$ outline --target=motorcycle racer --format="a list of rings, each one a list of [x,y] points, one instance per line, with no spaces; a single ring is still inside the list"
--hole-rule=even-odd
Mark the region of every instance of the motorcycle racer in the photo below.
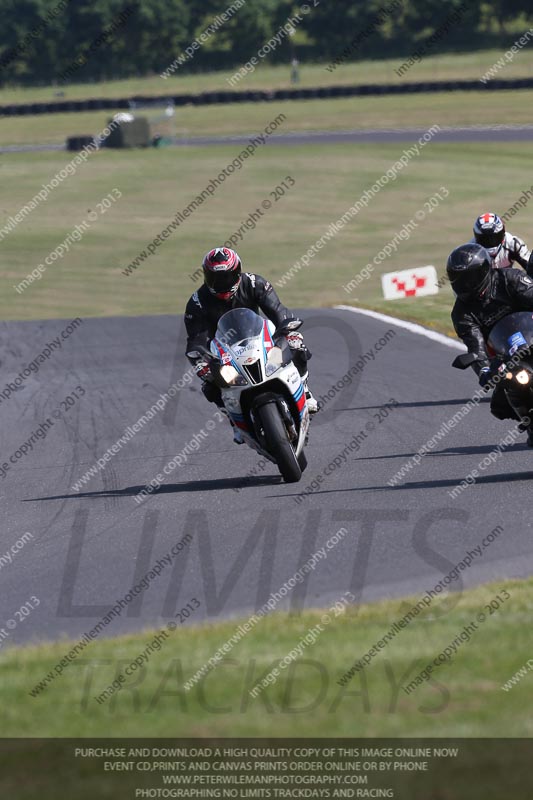
[[[473,365],[481,387],[487,386],[499,365],[489,354],[486,343],[491,330],[496,323],[505,316],[515,311],[533,311],[533,279],[520,270],[511,268],[494,269],[491,257],[487,250],[478,244],[469,242],[453,250],[447,261],[447,274],[457,299],[450,314],[457,335],[477,358]],[[495,388],[491,401],[491,413],[499,419],[521,419],[510,403],[503,384],[499,383]],[[528,428],[528,444],[533,447],[533,430]]]
[[[207,346],[215,334],[220,317],[229,310],[236,308],[249,308],[257,313],[261,312],[279,328],[284,321],[295,318],[281,302],[271,283],[258,274],[242,271],[242,263],[237,253],[230,248],[218,247],[209,251],[204,257],[202,264],[204,283],[190,298],[185,308],[185,323],[187,334],[186,356],[194,366],[197,375],[202,381],[202,391],[208,400],[222,407],[220,390],[212,381],[208,361],[197,348]],[[318,404],[307,386],[308,372],[307,362],[311,356],[300,333],[292,331],[285,336],[293,358],[304,385],[308,409],[311,414],[318,412]],[[239,444],[243,441],[239,429],[234,427],[234,441]]]
[[[531,275],[533,274],[533,254],[522,239],[506,231],[504,222],[499,216],[493,213],[483,213],[476,219],[473,229],[474,236],[470,242],[483,246],[491,258],[492,268],[506,268],[519,265]]]

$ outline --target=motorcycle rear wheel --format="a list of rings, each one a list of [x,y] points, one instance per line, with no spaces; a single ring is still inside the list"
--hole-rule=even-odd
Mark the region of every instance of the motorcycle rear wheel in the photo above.
[[[275,459],[281,475],[287,483],[298,482],[302,476],[302,471],[289,440],[286,429],[276,405],[272,403],[268,403],[257,409],[257,416],[261,425],[268,450]]]

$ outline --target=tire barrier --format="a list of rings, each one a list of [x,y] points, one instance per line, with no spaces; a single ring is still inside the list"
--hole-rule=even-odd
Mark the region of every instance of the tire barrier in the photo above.
[[[175,106],[225,104],[248,102],[266,102],[290,100],[328,99],[342,97],[394,95],[403,94],[452,92],[457,91],[489,91],[533,89],[533,78],[521,78],[523,79],[493,80],[483,84],[480,80],[446,81],[433,81],[399,84],[373,84],[353,86],[336,86],[290,89],[243,91],[217,91],[189,94],[155,96],[139,96],[128,98],[95,98],[83,100],[60,101],[0,106],[0,116],[17,116],[104,110],[130,109],[132,101],[139,104],[153,103],[155,99],[160,102],[172,102]]]
[[[79,152],[85,147],[89,146],[93,146],[95,143],[94,137],[90,135],[79,135],[75,136],[67,137],[66,144],[66,149],[69,151],[74,151]]]

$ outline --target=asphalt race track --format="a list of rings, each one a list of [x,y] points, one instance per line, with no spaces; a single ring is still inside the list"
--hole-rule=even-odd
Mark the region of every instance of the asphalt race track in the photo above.
[[[202,604],[190,621],[244,614],[258,607],[342,526],[348,533],[318,564],[307,583],[297,585],[278,607],[324,606],[349,589],[364,601],[429,590],[499,524],[504,532],[462,573],[456,589],[491,579],[524,576],[533,573],[531,506],[533,453],[526,448],[523,434],[455,500],[447,494],[492,451],[514,425],[491,419],[486,401],[473,408],[395,488],[387,484],[396,471],[467,402],[478,386],[473,374],[450,369],[459,347],[435,341],[382,320],[344,310],[324,309],[304,311],[306,339],[312,351],[312,389],[322,396],[358,361],[360,367],[351,384],[337,390],[313,423],[308,451],[309,466],[300,484],[284,484],[270,463],[250,477],[259,460],[254,451],[234,445],[228,421],[215,422],[185,463],[165,476],[163,486],[139,505],[134,497],[213,419],[215,408],[205,401],[196,382],[189,383],[115,453],[78,493],[71,486],[175,383],[186,383],[182,317],[87,319],[65,338],[61,338],[70,321],[0,322],[2,461],[1,495],[4,510],[0,542],[0,557],[27,531],[34,537],[7,563],[0,559],[0,619],[7,620],[34,595],[41,605],[10,634],[10,644],[78,635],[89,629],[189,532],[193,539],[105,631],[108,636],[161,624],[195,596]],[[58,337],[60,342],[11,395],[4,389]],[[339,455],[357,435],[358,442],[343,460]],[[317,489],[299,501],[298,494],[313,483]],[[378,409],[393,400],[387,412]]]
[[[409,143],[417,140],[426,133],[427,129],[403,129],[383,129],[293,132],[284,134],[274,134],[268,138],[267,143],[274,145],[285,145],[357,143]],[[533,140],[533,125],[518,125],[502,124],[487,126],[466,126],[442,127],[440,131],[433,136],[433,141],[450,142],[529,142]],[[235,136],[211,136],[207,137],[189,136],[184,132],[180,138],[174,139],[173,144],[177,146],[209,146],[225,144],[233,144],[237,145],[248,144],[251,138],[257,136],[257,132]],[[0,153],[60,151],[66,149],[66,145],[50,144],[28,144],[24,145],[9,145],[0,147]]]
[[[428,129],[414,128],[393,129],[360,129],[332,131],[307,131],[276,134],[269,137],[268,142],[275,145],[298,144],[296,145],[311,144],[376,143],[399,143],[416,141],[426,133]],[[441,127],[441,130],[433,135],[433,141],[450,142],[510,142],[531,141],[533,137],[533,125],[494,125]],[[185,133],[181,139],[175,139],[174,144],[185,145],[247,144],[254,134],[235,136],[205,137],[188,137]]]

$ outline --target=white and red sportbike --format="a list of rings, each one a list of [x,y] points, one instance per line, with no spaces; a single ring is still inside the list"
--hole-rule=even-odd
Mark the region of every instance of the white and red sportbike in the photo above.
[[[224,406],[233,424],[241,431],[243,439],[250,447],[275,464],[286,482],[298,482],[307,465],[304,449],[308,438],[309,416],[302,378],[292,360],[291,351],[286,342],[285,335],[301,326],[301,320],[291,319],[278,329],[270,322],[249,309],[238,308],[227,312],[220,318],[215,336],[210,343],[210,366],[213,379],[220,389]]]

